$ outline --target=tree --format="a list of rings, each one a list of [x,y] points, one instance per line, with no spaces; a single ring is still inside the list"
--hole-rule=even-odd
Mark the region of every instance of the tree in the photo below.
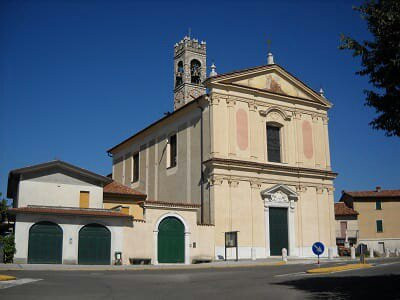
[[[373,89],[363,91],[366,95],[366,105],[375,108],[377,115],[378,116],[369,123],[373,128],[379,130],[384,130],[387,136],[400,136],[400,0],[367,0],[364,4],[353,9],[360,12],[362,18],[366,20],[368,28],[372,35],[372,40],[359,42],[350,37],[342,35],[340,49],[350,49],[353,53],[353,57],[360,56],[361,60],[362,69],[355,73],[361,76],[369,76],[369,81],[372,85]]]
[[[0,223],[4,222],[7,218],[7,213],[8,205],[7,201],[3,196],[2,198],[2,193],[0,192]]]

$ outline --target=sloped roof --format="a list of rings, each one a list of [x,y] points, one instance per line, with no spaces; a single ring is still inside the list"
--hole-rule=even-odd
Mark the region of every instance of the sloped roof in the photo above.
[[[61,169],[72,173],[77,174],[83,178],[85,178],[97,183],[101,186],[103,186],[111,182],[111,179],[82,168],[76,166],[60,160],[51,161],[26,167],[12,170],[9,172],[7,194],[7,198],[14,198],[15,196],[17,186],[20,179],[21,174],[33,173],[42,171],[51,170],[55,168]]]
[[[349,207],[343,202],[337,202],[339,203],[335,203],[334,206],[335,216],[357,216],[359,213],[353,209]]]
[[[130,215],[122,213],[122,212],[104,209],[91,209],[75,208],[59,207],[37,206],[27,206],[29,207],[11,208],[7,211],[12,214],[24,213],[35,214],[41,214],[64,215],[77,215],[84,216],[105,217],[116,217],[133,218]]]
[[[174,202],[160,201],[149,200],[144,202],[145,205],[156,205],[166,207],[175,207],[194,208],[198,208],[202,206],[200,204],[188,203],[178,203]]]
[[[343,194],[346,194],[354,198],[358,198],[383,197],[400,197],[400,190],[378,190],[380,191],[375,190],[372,190],[368,191],[343,191]]]
[[[140,192],[136,190],[121,184],[115,181],[112,181],[112,182],[103,187],[103,193],[113,194],[124,195],[128,195],[141,196],[146,197],[146,194]]]
[[[107,149],[107,153],[110,153],[120,146],[130,141],[146,131],[152,128],[158,124],[169,119],[173,116],[174,116],[180,112],[191,107],[195,105],[199,105],[199,101],[206,95],[200,95],[200,96],[196,98],[177,109],[172,112],[169,113],[164,116],[141,130],[130,136],[111,148]]]

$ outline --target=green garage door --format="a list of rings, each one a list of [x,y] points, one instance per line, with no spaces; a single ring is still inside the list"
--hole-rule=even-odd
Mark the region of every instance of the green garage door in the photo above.
[[[269,220],[270,242],[270,255],[282,255],[282,248],[286,248],[289,254],[288,241],[288,227],[287,212],[287,208],[269,208]]]
[[[109,230],[105,227],[101,225],[97,224],[90,224],[85,226],[81,229],[79,233],[78,252],[78,264],[95,265],[110,265],[111,240],[111,234]]]
[[[49,222],[40,222],[35,224],[31,227],[29,232],[28,253],[28,263],[35,264],[62,264],[62,256],[63,234],[62,229],[56,224]]]
[[[172,217],[168,217],[163,220],[160,224],[158,230],[158,263],[183,263],[184,261],[185,250],[184,247],[184,226],[181,221],[176,218]]]

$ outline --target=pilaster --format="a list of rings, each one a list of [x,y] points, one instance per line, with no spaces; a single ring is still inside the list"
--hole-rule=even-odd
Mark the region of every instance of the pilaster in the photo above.
[[[324,117],[323,120],[324,141],[325,147],[325,154],[326,168],[327,170],[331,170],[330,150],[329,140],[328,121],[329,120],[328,117]]]
[[[297,159],[296,163],[298,166],[302,166],[304,162],[302,135],[302,130],[301,121],[302,117],[301,113],[297,112],[294,112],[294,113],[295,133],[297,146]]]
[[[250,130],[250,158],[254,160],[258,159],[257,150],[257,106],[253,101],[252,103],[248,103],[249,108]]]
[[[233,97],[228,97],[226,101],[228,109],[228,129],[229,141],[228,156],[236,156],[236,145],[235,140],[236,142],[235,135],[235,111],[236,99]]]

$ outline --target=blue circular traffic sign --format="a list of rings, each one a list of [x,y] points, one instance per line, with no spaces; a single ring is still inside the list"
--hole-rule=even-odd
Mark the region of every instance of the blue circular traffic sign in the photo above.
[[[315,242],[312,247],[312,250],[314,254],[319,256],[320,255],[324,252],[325,247],[324,246],[321,242]]]

